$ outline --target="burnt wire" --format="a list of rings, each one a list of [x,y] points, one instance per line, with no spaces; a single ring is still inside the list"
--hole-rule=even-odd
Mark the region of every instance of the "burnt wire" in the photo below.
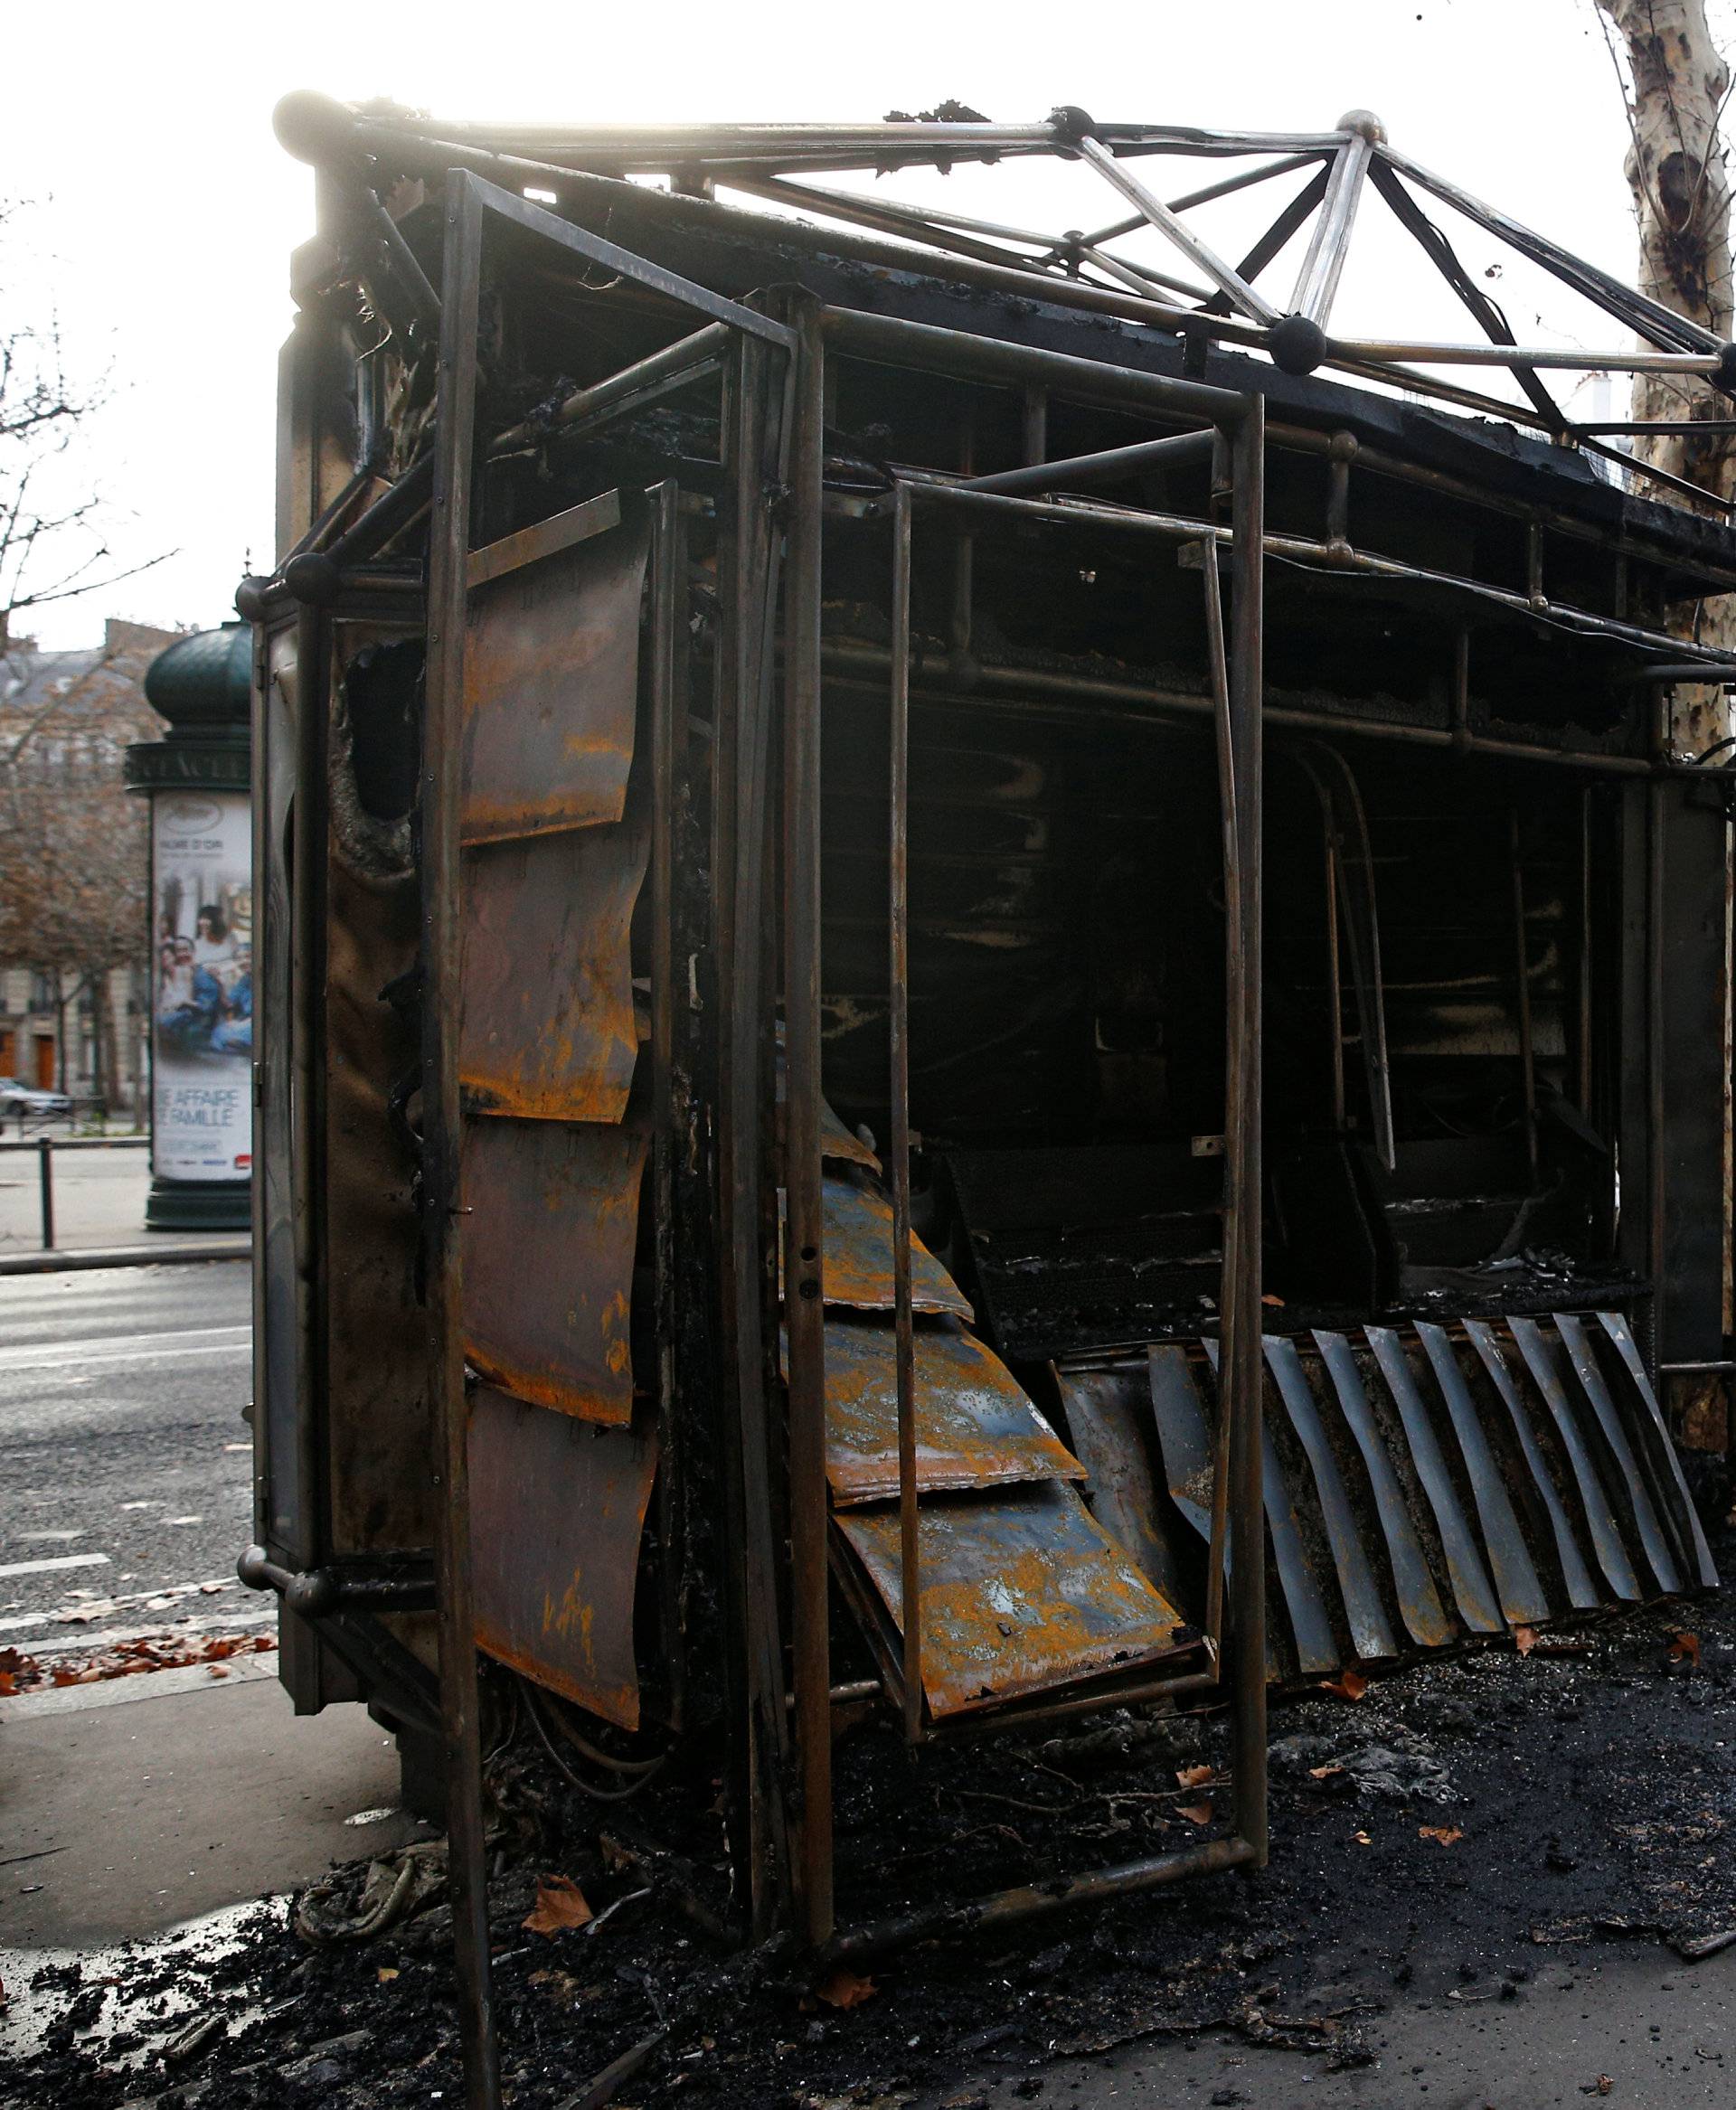
[[[575,1771],[554,1744],[543,1717],[542,1706],[533,1688],[527,1683],[524,1688],[524,1698],[531,1721],[552,1765],[571,1786],[593,1800],[613,1802],[627,1800],[644,1788],[666,1762],[666,1755],[651,1761],[627,1763],[645,1767],[638,1777],[618,1788],[604,1787],[587,1780]],[[617,1761],[601,1761],[613,1768]]]

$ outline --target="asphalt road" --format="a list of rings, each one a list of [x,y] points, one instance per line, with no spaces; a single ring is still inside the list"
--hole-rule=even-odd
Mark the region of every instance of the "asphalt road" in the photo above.
[[[234,1560],[250,1534],[251,1447],[241,1414],[250,1396],[250,1268],[239,1262],[110,1270],[0,1280],[0,1644],[40,1654],[178,1626],[269,1626],[273,1607],[234,1583]]]

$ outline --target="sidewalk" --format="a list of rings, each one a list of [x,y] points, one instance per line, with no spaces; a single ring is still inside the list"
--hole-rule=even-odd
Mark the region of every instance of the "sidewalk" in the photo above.
[[[393,1743],[358,1705],[335,1706],[315,1717],[297,1717],[277,1679],[275,1656],[234,1661],[218,1681],[205,1665],[0,1701],[0,1976],[12,1983],[29,1977],[28,1951],[88,1948],[155,1935],[190,1917],[307,1882],[334,1860],[351,1860],[394,1848],[418,1831],[417,1822],[396,1810],[400,1781]],[[391,1810],[394,1813],[359,1827],[345,1822],[361,1812]]]
[[[54,1150],[52,1161],[56,1251],[71,1252],[159,1246],[166,1261],[189,1251],[235,1247],[238,1234],[231,1232],[146,1231],[145,1215],[151,1178],[147,1146]],[[21,1259],[42,1251],[40,1162],[34,1150],[0,1150],[0,1260]]]

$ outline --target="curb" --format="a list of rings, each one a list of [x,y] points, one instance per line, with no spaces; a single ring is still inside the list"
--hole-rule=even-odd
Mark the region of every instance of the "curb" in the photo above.
[[[239,1237],[196,1244],[188,1243],[39,1251],[21,1254],[0,1254],[0,1277],[83,1270],[250,1259],[252,1249],[250,1238]]]

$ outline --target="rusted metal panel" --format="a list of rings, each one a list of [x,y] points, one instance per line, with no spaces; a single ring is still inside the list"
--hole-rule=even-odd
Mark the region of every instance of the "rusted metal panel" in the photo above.
[[[639,1725],[640,1699],[634,1641],[634,1607],[641,1541],[657,1462],[656,1416],[646,1408],[624,1427],[596,1427],[483,1384],[472,1396],[469,1443],[476,1641],[486,1653],[609,1720],[630,1729]]]
[[[632,1416],[633,1383],[629,1327],[634,1258],[647,1137],[637,1128],[483,1117],[466,1123],[463,1144],[461,1240],[464,1351],[472,1368],[520,1398],[587,1420],[625,1426]]]
[[[1549,1523],[1552,1542],[1570,1603],[1574,1609],[1589,1609],[1604,1601],[1581,1552],[1565,1507],[1513,1375],[1495,1339],[1493,1329],[1485,1323],[1467,1319],[1465,1332],[1502,1404]]]
[[[1604,1440],[1628,1490],[1634,1524],[1646,1556],[1663,1590],[1673,1595],[1683,1587],[1684,1578],[1610,1391],[1590,1350],[1578,1318],[1570,1314],[1556,1314],[1555,1329]]]
[[[1296,1494],[1285,1476],[1269,1422],[1262,1427],[1261,1485],[1266,1524],[1298,1666],[1306,1674],[1329,1670],[1336,1666],[1341,1655],[1320,1584],[1308,1561],[1297,1515]],[[1221,1343],[1213,1338],[1202,1342],[1216,1381],[1222,1387]]]
[[[1396,1331],[1389,1328],[1368,1327],[1364,1334],[1402,1426],[1408,1451],[1428,1499],[1445,1554],[1452,1592],[1461,1618],[1475,1632],[1499,1634],[1505,1625],[1481,1551],[1461,1505],[1437,1436]]]
[[[1344,1335],[1318,1330],[1313,1335],[1342,1415],[1365,1467],[1402,1617],[1412,1639],[1423,1647],[1444,1646],[1456,1637],[1457,1629],[1443,1606],[1391,1458],[1372,1412],[1358,1366]]]
[[[467,844],[622,819],[633,748],[637,685],[640,609],[649,544],[649,519],[640,514],[614,532],[541,559],[478,587],[468,595],[465,652],[461,839]]]
[[[561,831],[464,852],[463,956],[459,1063],[461,1083],[473,1106],[482,1110],[568,1121],[617,1122],[625,1112],[639,1046],[630,971],[629,928],[646,868],[648,843],[644,830],[627,824]]]
[[[1157,1521],[1157,1491],[1149,1436],[1149,1387],[1143,1367],[1056,1371],[1068,1434],[1087,1474],[1086,1497],[1092,1513],[1166,1598],[1178,1602],[1181,1581],[1175,1554]]]
[[[1522,1358],[1519,1365],[1544,1402],[1557,1438],[1568,1456],[1580,1502],[1599,1565],[1614,1595],[1625,1601],[1637,1601],[1644,1593],[1623,1540],[1612,1501],[1568,1397],[1554,1344],[1533,1320],[1518,1318],[1508,1321],[1508,1332]],[[1480,1348],[1487,1328],[1467,1329]]]
[[[1684,1526],[1692,1550],[1692,1566],[1702,1587],[1718,1587],[1719,1578],[1701,1521],[1656,1396],[1626,1321],[1618,1313],[1602,1312],[1596,1314],[1601,1329],[1613,1346],[1640,1402],[1654,1441],[1646,1448],[1656,1457],[1661,1453],[1663,1478],[1675,1498],[1671,1505]]]
[[[1052,1482],[994,1495],[930,1499],[919,1512],[923,1688],[931,1717],[939,1719],[1151,1662],[1188,1644],[1180,1616],[1097,1522],[1071,1487]],[[901,1631],[899,1511],[892,1508],[844,1512],[833,1522],[882,1599],[895,1631]]]
[[[892,1213],[889,1201],[876,1190],[844,1178],[826,1177],[823,1185],[823,1285],[825,1304],[864,1310],[892,1310],[895,1297],[892,1267]],[[971,1304],[914,1232],[910,1239],[912,1302],[916,1312],[949,1314],[968,1320],[973,1316]]]
[[[943,1322],[918,1328],[915,1339],[918,1492],[922,1493],[1039,1480],[1082,1477],[1083,1468],[1048,1426],[1004,1363],[971,1334]],[[885,1321],[828,1314],[825,1327],[827,1479],[835,1502],[844,1506],[894,1498],[899,1487],[895,1337]]]
[[[1300,1358],[1292,1341],[1268,1335],[1263,1344],[1267,1364],[1281,1401],[1308,1462],[1356,1655],[1366,1660],[1396,1655],[1397,1645],[1386,1615],[1372,1563],[1361,1540],[1346,1489]]]
[[[1472,1487],[1473,1500],[1504,1615],[1510,1624],[1531,1624],[1549,1617],[1551,1609],[1466,1381],[1456,1357],[1456,1346],[1441,1325],[1419,1323],[1416,1330],[1443,1399]]]

